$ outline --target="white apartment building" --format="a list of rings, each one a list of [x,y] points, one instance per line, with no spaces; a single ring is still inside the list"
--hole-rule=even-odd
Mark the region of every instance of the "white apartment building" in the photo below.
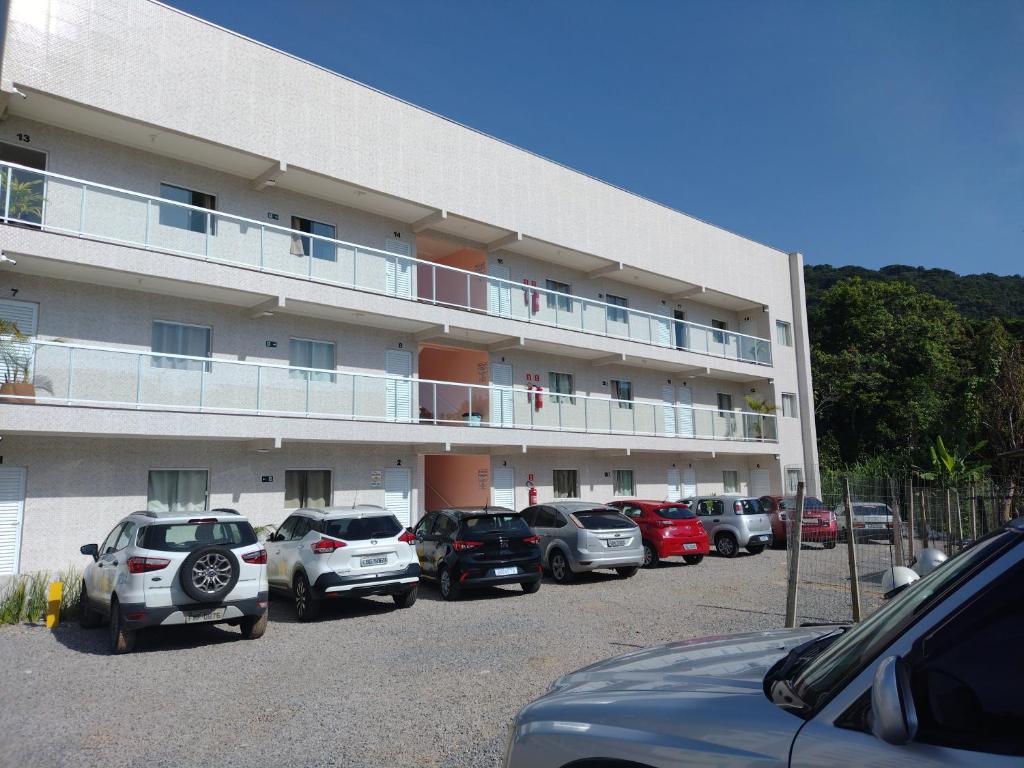
[[[817,462],[801,257],[759,244],[552,162],[274,49],[150,0],[11,0],[0,62],[0,317],[16,324],[24,337],[8,340],[0,415],[0,574],[79,563],[78,545],[101,540],[121,515],[148,507],[237,508],[257,524],[278,523],[297,505],[376,503],[410,523],[435,506],[492,503],[522,509],[534,490],[540,501],[569,496],[604,502],[619,496],[674,498],[695,494],[783,492],[802,478],[817,492]]]

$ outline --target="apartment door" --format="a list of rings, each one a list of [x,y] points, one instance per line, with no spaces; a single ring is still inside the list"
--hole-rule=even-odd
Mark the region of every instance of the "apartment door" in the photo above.
[[[671,501],[678,501],[682,498],[680,471],[676,468],[671,468],[667,470],[666,485],[666,500]]]
[[[412,421],[412,382],[407,379],[411,376],[412,368],[412,360],[411,353],[406,350],[386,350],[385,371],[389,377],[386,381],[386,421]],[[405,379],[389,378],[393,376]]]
[[[695,437],[695,422],[692,398],[692,390],[688,387],[679,387],[677,393],[679,403],[678,414],[678,424],[677,435],[684,437]]]
[[[504,317],[511,317],[511,287],[509,283],[503,283],[496,280],[488,280],[487,300],[488,304],[488,314]],[[508,281],[511,276],[510,267],[503,265],[493,265],[488,267],[488,273],[490,277]]]
[[[411,473],[409,468],[396,468],[384,469],[384,476],[385,508],[397,518],[402,525],[407,527],[411,525]]]
[[[491,411],[490,422],[492,426],[509,427],[514,425],[513,412],[513,371],[511,363],[490,363],[492,390],[490,396],[490,403]]]
[[[514,472],[512,468],[492,468],[492,505],[516,510],[515,497]]]
[[[662,391],[663,405],[664,434],[669,435],[675,435],[677,431],[677,423],[675,401],[675,387],[671,385],[663,385]]]
[[[684,468],[682,472],[682,492],[681,497],[685,499],[695,497],[698,493],[695,470],[691,468]]]
[[[25,469],[20,467],[0,467],[0,576],[18,573],[20,556],[21,536],[23,521],[25,493]]]
[[[674,324],[670,318],[657,316],[651,319],[654,326],[653,330],[655,337],[652,341],[659,346],[667,347],[671,346],[672,330],[672,325]]]
[[[684,323],[685,317],[685,312],[681,310],[673,310],[673,316],[674,336],[676,349],[686,349],[688,346],[687,329]]]
[[[770,478],[768,469],[756,469],[750,471],[750,495],[758,498],[770,494]]]
[[[412,282],[412,263],[410,259],[411,251],[409,243],[393,238],[387,238],[386,243],[386,248],[389,252],[400,255],[396,257],[388,257],[386,264],[386,293],[401,298],[412,298],[413,289]]]

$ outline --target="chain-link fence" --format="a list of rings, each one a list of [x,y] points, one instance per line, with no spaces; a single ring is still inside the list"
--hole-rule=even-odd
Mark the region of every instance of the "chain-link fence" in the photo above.
[[[788,577],[789,619],[795,623],[843,623],[864,618],[884,604],[886,592],[892,588],[891,569],[895,566],[912,566],[923,548],[932,547],[951,557],[981,536],[1001,526],[1007,518],[1024,513],[1024,502],[1016,482],[994,479],[952,487],[910,478],[878,476],[862,477],[824,474],[820,496],[804,498],[800,536],[799,557],[796,557],[797,510],[794,500],[776,514],[785,518]]]

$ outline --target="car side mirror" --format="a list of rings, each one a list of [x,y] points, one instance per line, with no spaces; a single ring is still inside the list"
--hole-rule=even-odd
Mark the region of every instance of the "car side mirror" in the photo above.
[[[83,555],[90,556],[94,561],[98,560],[99,555],[98,552],[98,545],[94,543],[90,544],[80,546],[80,553]]]
[[[918,725],[917,717],[905,664],[899,656],[890,656],[881,661],[874,675],[871,692],[871,711],[870,722],[871,732],[879,739],[891,745],[905,745],[915,737]]]

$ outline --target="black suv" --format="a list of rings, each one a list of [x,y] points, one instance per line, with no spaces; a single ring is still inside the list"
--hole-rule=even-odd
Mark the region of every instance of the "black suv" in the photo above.
[[[538,539],[518,512],[500,507],[473,507],[469,508],[450,508],[428,513],[415,527],[415,545],[421,568],[421,577],[437,581],[443,599],[457,600],[463,589],[518,583],[527,594],[539,591],[541,576],[541,555]]]

